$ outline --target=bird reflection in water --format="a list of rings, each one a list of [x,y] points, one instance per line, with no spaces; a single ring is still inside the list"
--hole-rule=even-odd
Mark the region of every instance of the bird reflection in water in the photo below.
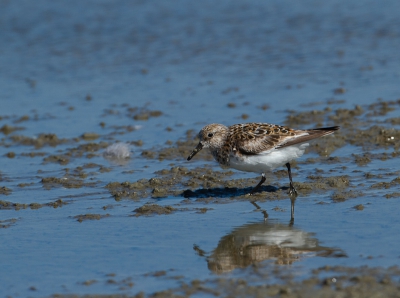
[[[313,237],[313,234],[295,228],[291,225],[284,224],[272,221],[246,224],[240,227],[236,228],[229,234],[221,238],[217,246],[209,256],[195,244],[193,249],[201,256],[206,257],[209,269],[215,273],[223,273],[231,271],[237,268],[243,268],[256,263],[267,260],[273,260],[275,264],[284,265],[290,265],[307,257],[348,257],[342,249],[320,246],[317,239]]]

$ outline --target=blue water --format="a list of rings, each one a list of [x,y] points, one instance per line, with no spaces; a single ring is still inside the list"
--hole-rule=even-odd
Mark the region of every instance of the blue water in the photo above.
[[[12,189],[11,195],[0,195],[0,200],[18,203],[49,203],[61,198],[69,204],[57,209],[46,207],[36,210],[0,210],[0,220],[18,219],[10,228],[0,229],[0,282],[1,296],[24,297],[42,297],[57,293],[136,293],[142,290],[148,293],[176,286],[182,281],[212,278],[217,275],[207,268],[207,258],[198,256],[193,249],[194,243],[210,255],[223,237],[251,223],[263,223],[262,215],[250,203],[227,199],[223,204],[191,203],[190,208],[200,207],[214,208],[205,214],[198,214],[194,210],[165,216],[131,217],[134,209],[154,199],[115,201],[104,187],[110,181],[134,181],[156,177],[153,172],[174,166],[192,167],[215,164],[199,160],[160,161],[142,158],[142,150],[165,147],[166,140],[175,141],[185,137],[187,129],[199,130],[205,123],[218,122],[228,125],[245,121],[283,123],[290,110],[324,109],[330,99],[345,100],[330,107],[350,108],[375,102],[378,98],[393,100],[399,99],[400,59],[399,1],[197,1],[71,1],[22,1],[0,1],[0,124],[23,127],[9,136],[1,135],[0,157],[2,162],[0,185]],[[398,157],[385,161],[375,161],[362,168],[348,162],[344,171],[338,164],[301,164],[296,171],[296,181],[303,181],[315,168],[334,169],[334,175],[349,175],[353,187],[366,195],[335,204],[330,198],[331,192],[298,197],[294,229],[313,235],[320,246],[344,250],[347,258],[306,257],[295,263],[305,272],[323,265],[372,266],[399,265],[398,241],[394,235],[399,235],[398,198],[386,199],[383,195],[399,188],[372,190],[370,184],[386,180],[365,181],[364,172],[381,173],[398,171],[400,163]],[[107,162],[98,151],[94,158],[70,157],[70,164],[43,163],[43,156],[27,157],[24,153],[64,154],[68,149],[86,143],[71,141],[87,132],[95,132],[101,136],[94,142],[143,141],[142,147],[132,145],[132,159],[126,164],[120,166]],[[97,168],[86,169],[97,186],[72,189],[57,187],[45,191],[40,181],[47,176],[64,177],[65,168],[74,168],[90,162],[111,168],[110,172],[100,173]],[[42,133],[53,133],[70,141],[56,147],[35,148],[12,143],[8,137],[18,135],[36,137]],[[273,221],[286,226],[290,218],[290,200],[261,203]],[[127,106],[163,111],[163,115],[144,121],[133,120]],[[361,147],[345,146],[332,154],[344,158],[364,152]],[[73,216],[86,213],[111,214],[107,218],[79,223]],[[156,202],[162,205],[182,204],[183,197],[169,197]],[[137,130],[115,135],[116,126],[137,126]],[[249,272],[236,269],[222,275],[248,277]],[[125,278],[131,278],[135,286],[120,288]],[[254,178],[253,174],[235,173],[232,178]],[[166,269],[166,276],[154,277],[150,273]],[[366,206],[362,212],[352,209],[357,203]],[[384,117],[399,117],[399,108]],[[345,88],[345,94],[334,94],[335,88]],[[17,155],[12,160],[4,155],[11,151]],[[88,280],[98,281],[89,286],[81,284]],[[274,179],[273,183],[283,185],[287,182]],[[27,121],[17,122],[24,115],[29,117]],[[227,108],[228,103],[235,103],[237,108]],[[265,110],[259,108],[266,104],[271,108]],[[117,284],[106,283],[111,277]],[[274,207],[282,208],[284,212],[274,211]],[[32,183],[24,188],[19,183]],[[250,116],[243,121],[242,114]],[[104,210],[108,204],[114,208]]]

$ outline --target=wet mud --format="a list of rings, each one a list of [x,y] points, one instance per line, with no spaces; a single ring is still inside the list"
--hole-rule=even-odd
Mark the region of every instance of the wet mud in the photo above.
[[[317,170],[316,174],[307,176],[302,182],[296,181],[296,169],[301,169],[302,165],[325,163],[334,166],[341,166],[344,171],[346,163],[353,162],[362,168],[375,160],[387,160],[399,156],[400,130],[393,126],[397,118],[382,119],[387,113],[400,110],[400,100],[390,101],[379,100],[369,105],[358,105],[351,109],[333,109],[329,107],[305,112],[287,111],[288,115],[284,124],[293,127],[322,126],[326,123],[340,123],[342,128],[331,137],[326,137],[317,142],[311,143],[309,151],[317,153],[319,157],[306,158],[293,163],[295,179],[294,185],[301,196],[328,190],[333,190],[332,201],[339,202],[363,195],[361,191],[345,191],[353,187],[348,176],[337,176],[323,170]],[[109,182],[104,187],[117,202],[122,199],[138,200],[149,198],[164,198],[170,196],[199,199],[214,198],[231,198],[237,200],[273,200],[287,198],[287,171],[278,169],[267,177],[267,181],[260,191],[250,198],[247,195],[260,179],[256,176],[252,179],[232,179],[233,171],[229,170],[216,171],[208,166],[189,169],[180,165],[156,171],[153,178],[121,182]],[[59,154],[55,155],[34,151],[25,151],[19,156],[41,157],[44,165],[48,163],[56,163],[64,166],[75,160],[83,158],[89,161],[81,167],[63,169],[66,174],[62,177],[44,177],[39,181],[45,189],[66,188],[98,187],[103,182],[93,181],[92,177],[111,170],[103,165],[91,163],[90,158],[101,157],[109,142],[93,142],[100,136],[83,133],[83,139],[88,143],[73,145],[79,142],[79,138],[66,139],[58,138],[56,134],[39,134],[37,138],[20,135],[20,129],[5,125],[2,130],[5,135],[1,142],[5,146],[29,146],[35,150],[67,144],[67,148],[58,150]],[[175,142],[168,142],[165,147],[141,150],[140,157],[147,159],[163,161],[168,160],[182,163],[197,144],[196,131],[192,129],[187,131],[185,137]],[[389,182],[376,182],[369,187],[377,189],[395,189],[399,183],[398,173],[384,173],[393,179]],[[157,118],[163,113],[140,108],[126,107],[127,115],[134,118],[138,115],[149,115]],[[362,148],[362,153],[354,153],[349,156],[335,156],[335,151],[347,144]],[[196,155],[196,160],[212,161],[212,157],[207,150],[203,150]],[[3,186],[0,190],[0,195],[9,195],[13,190]],[[396,192],[384,195],[396,198]],[[19,157],[14,153],[8,153],[8,157]],[[387,152],[375,153],[378,149],[385,149]],[[21,183],[18,187],[25,187],[31,185]],[[370,173],[365,173],[365,178],[371,178]],[[142,146],[141,141],[136,141],[136,145]],[[231,104],[228,108],[234,108]]]
[[[285,284],[251,285],[245,280],[241,279],[218,279],[214,281],[203,281],[195,280],[176,289],[155,293],[153,297],[175,297],[182,295],[182,297],[190,297],[197,294],[213,297],[224,295],[235,297],[291,297],[295,298],[306,297],[336,297],[340,296],[347,297],[378,297],[382,295],[386,297],[395,297],[398,293],[399,282],[396,280],[399,275],[399,271],[398,267],[393,267],[388,270],[363,268],[335,267],[331,268],[321,268],[314,271],[314,276],[299,282],[293,280],[291,276],[281,276]]]
[[[0,210],[14,210],[18,211],[18,210],[30,208],[32,210],[41,209],[39,208],[46,207],[51,207],[56,208],[61,207],[67,204],[69,204],[60,199],[55,200],[57,201],[46,203],[35,203],[37,202],[29,203],[18,203],[1,200],[0,201]]]
[[[213,208],[197,208],[177,207],[173,207],[168,205],[166,206],[161,206],[157,204],[146,204],[132,211],[136,214],[133,215],[137,217],[141,216],[160,215],[166,215],[171,214],[178,211],[189,211],[193,212],[194,211],[197,213],[203,214],[210,210],[213,210]],[[180,206],[183,204],[178,204],[175,206]]]
[[[77,215],[73,217],[79,222],[82,222],[88,220],[99,220],[103,218],[106,218],[110,216],[110,214],[85,214],[81,215]]]
[[[207,280],[200,280],[196,279],[189,282],[181,281],[181,286],[162,291],[158,291],[150,295],[140,292],[134,295],[116,294],[90,295],[90,297],[132,297],[138,298],[151,297],[191,297],[199,295],[206,297],[218,297],[222,296],[237,297],[289,297],[293,298],[316,297],[397,297],[400,284],[398,280],[400,276],[400,270],[396,265],[387,269],[366,267],[357,268],[342,266],[326,266],[313,270],[312,277],[299,281],[288,272],[278,267],[274,267],[266,274],[261,273],[260,267],[256,266],[252,270],[252,276],[257,276],[255,285],[244,279],[224,278],[215,278]],[[109,286],[116,285],[122,289],[126,289],[134,286],[132,278],[117,280],[113,278],[106,281]],[[183,279],[179,276],[173,276],[174,272],[160,271],[149,275],[162,279]],[[88,295],[69,295],[58,294],[50,296],[56,298],[82,298],[89,297]],[[280,279],[280,283],[267,283],[273,274]],[[99,282],[95,280],[89,280],[82,283],[89,287]]]
[[[160,206],[156,204],[148,204],[146,205],[145,205],[135,209],[134,212],[135,212],[135,216],[149,215],[158,214],[158,215],[163,214],[170,214],[178,209],[170,206]]]
[[[320,158],[309,158],[296,164],[298,169],[303,164],[325,163],[333,165],[341,165],[345,171],[345,163],[354,162],[361,167],[371,163],[374,159],[385,160],[396,157],[399,155],[400,134],[399,129],[381,125],[387,121],[378,120],[374,117],[385,115],[387,112],[400,109],[400,101],[379,101],[365,107],[357,106],[353,109],[334,109],[329,108],[298,113],[292,111],[287,118],[286,124],[295,127],[311,124],[321,126],[328,121],[342,124],[342,128],[332,137],[327,137],[311,144],[309,152],[317,152]],[[125,198],[139,199],[149,196],[160,198],[170,196],[182,196],[186,198],[231,197],[238,199],[250,199],[246,196],[258,182],[257,177],[253,179],[228,179],[234,173],[230,171],[214,171],[210,169],[200,167],[190,170],[184,167],[174,167],[156,172],[156,177],[149,180],[141,180],[131,183],[114,183],[106,185],[110,192],[116,199]],[[364,195],[359,191],[342,191],[352,186],[348,176],[335,176],[330,173],[320,173],[316,175],[309,175],[306,182],[295,182],[295,186],[301,195],[306,195],[314,192],[340,189],[332,195],[333,201],[338,202]],[[194,131],[190,130],[186,135],[186,139],[178,141],[165,148],[143,151],[142,156],[149,159],[168,160],[184,160],[197,144]],[[264,200],[282,198],[286,197],[287,186],[283,186],[279,183],[262,187],[260,193],[255,194],[254,198]],[[361,147],[365,152],[345,157],[334,156],[334,152],[347,144]],[[371,186],[373,188],[387,188],[397,185],[399,179],[395,178],[390,182],[380,182]],[[204,149],[195,157],[207,161],[212,159],[211,155]],[[287,173],[283,170],[277,170],[272,174],[278,178],[287,179]],[[376,153],[367,150],[376,150],[380,148],[390,150],[390,152]],[[398,173],[386,173],[394,177],[398,176]],[[366,123],[370,126],[367,130]]]

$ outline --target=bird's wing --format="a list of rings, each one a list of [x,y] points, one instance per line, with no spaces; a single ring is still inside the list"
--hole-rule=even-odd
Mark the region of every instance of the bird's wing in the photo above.
[[[288,127],[264,123],[251,123],[249,124],[237,124],[230,127],[229,130],[233,150],[237,150],[244,155],[253,155],[273,149],[278,149],[306,142],[316,138],[331,134],[340,128],[338,126],[305,130],[294,130]]]
[[[232,143],[230,147],[245,155],[253,155],[279,147],[292,139],[298,137],[295,130],[282,126],[264,123],[251,123],[247,124],[237,124],[229,127],[230,140]]]

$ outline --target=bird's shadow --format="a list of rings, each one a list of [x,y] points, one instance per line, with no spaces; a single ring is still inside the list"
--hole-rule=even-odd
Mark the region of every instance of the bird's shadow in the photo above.
[[[226,198],[235,196],[238,197],[247,195],[254,189],[251,187],[244,188],[240,188],[232,187],[234,188],[226,187],[222,188],[198,189],[194,191],[190,190],[185,190],[182,194],[183,197],[188,198],[211,198],[209,197]],[[288,187],[283,187],[279,188],[269,185],[259,187],[259,191],[256,193],[262,192],[275,193],[280,190],[288,190]],[[250,203],[254,205],[258,211],[260,211],[263,215],[265,221],[269,216],[266,210],[262,208],[256,203],[257,199],[253,198],[254,199],[250,199]],[[290,196],[291,202],[291,216],[289,226],[293,226],[294,222],[294,207],[296,196]]]
[[[204,198],[213,197],[226,198],[235,196],[240,197],[238,196],[248,195],[253,189],[253,187],[240,188],[232,187],[224,187],[222,188],[218,188],[198,189],[194,191],[188,189],[182,192],[182,196],[186,198]],[[280,190],[280,189],[285,190],[289,189],[286,187],[278,188],[270,185],[266,185],[261,187],[256,193],[265,192],[263,191],[270,193],[274,193]]]

